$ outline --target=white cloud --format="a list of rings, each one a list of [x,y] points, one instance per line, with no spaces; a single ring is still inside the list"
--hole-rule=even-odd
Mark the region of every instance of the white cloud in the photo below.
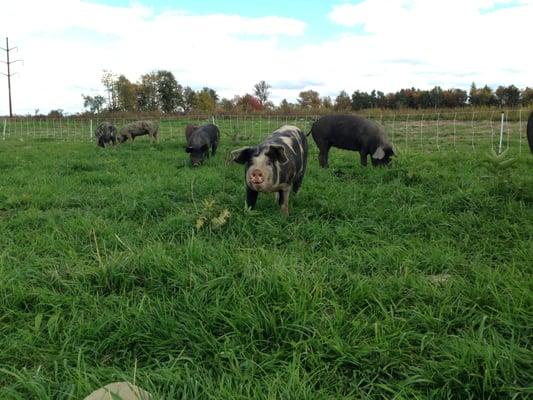
[[[533,81],[533,72],[529,66],[533,63],[533,54],[525,49],[524,43],[529,34],[533,12],[533,1],[509,2],[486,0],[450,0],[446,1],[424,0],[366,0],[356,4],[345,3],[334,7],[329,15],[330,19],[341,26],[362,28],[365,35],[351,35],[344,38],[344,49],[352,48],[357,55],[346,61],[359,64],[354,68],[356,73],[375,71],[378,79],[369,79],[370,87],[382,80],[384,89],[395,89],[411,85],[421,87],[439,84],[448,87],[475,81],[479,84],[508,84],[525,85]],[[412,60],[416,62],[391,62],[391,60]],[[339,41],[325,47],[338,46]],[[363,59],[361,66],[357,60]]]
[[[235,15],[191,15],[177,11],[169,11],[156,14],[151,9],[136,5],[129,7],[111,7],[78,0],[34,1],[16,1],[0,15],[0,25],[9,35],[12,45],[17,45],[24,65],[12,65],[20,73],[12,79],[14,109],[20,113],[32,112],[37,108],[45,112],[53,108],[61,108],[73,113],[82,109],[82,93],[89,94],[97,90],[104,91],[100,82],[103,68],[125,75],[134,82],[143,74],[156,69],[167,69],[173,71],[180,83],[199,87],[204,86],[229,88],[220,93],[225,97],[251,90],[254,84],[261,79],[275,79],[269,71],[280,71],[277,67],[269,69],[268,62],[283,53],[278,50],[279,37],[302,36],[307,24],[296,19],[271,16],[256,18],[248,18]],[[0,88],[0,115],[7,113],[7,101],[3,101],[4,93]]]
[[[18,0],[3,9],[0,17],[1,37],[9,35],[11,44],[20,47],[14,57],[24,59],[24,65],[14,64],[13,71],[19,73],[12,80],[14,109],[18,113],[30,113],[37,108],[44,112],[56,107],[73,113],[82,109],[81,93],[92,94],[104,91],[100,81],[103,68],[126,75],[132,82],[153,69],[171,69],[180,83],[195,87],[210,86],[226,97],[250,92],[257,81],[265,80],[273,85],[273,100],[278,101],[285,97],[294,101],[300,90],[312,88],[324,95],[336,95],[342,88],[348,91],[376,89],[390,91],[409,86],[425,88],[438,84],[444,87],[467,86],[473,81],[479,84],[514,84],[520,87],[533,83],[533,54],[526,49],[533,6],[532,0],[519,2],[517,7],[502,7],[502,3],[490,0],[448,1],[416,0],[365,0],[356,4],[344,3],[334,7],[328,18],[346,30],[344,34],[297,46],[284,44],[287,38],[297,38],[299,42],[306,43],[306,33],[313,28],[300,19],[271,16],[252,18],[226,14],[194,15],[182,10],[171,10],[158,13],[151,8],[133,4],[127,7],[112,7],[79,0]],[[8,112],[6,86],[0,78],[0,116]],[[362,27],[364,34],[355,33],[352,27]]]

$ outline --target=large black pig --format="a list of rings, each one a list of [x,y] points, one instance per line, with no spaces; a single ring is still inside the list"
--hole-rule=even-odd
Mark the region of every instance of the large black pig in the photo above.
[[[361,165],[367,166],[367,155],[371,156],[373,166],[389,164],[391,156],[395,155],[395,151],[388,138],[382,126],[375,122],[359,116],[353,115],[328,115],[320,118],[312,125],[310,133],[319,149],[319,165],[324,168],[328,167],[328,154],[331,147],[335,147],[348,150],[359,151]]]
[[[530,115],[529,113],[529,117],[527,121],[527,141],[529,144],[529,149],[533,154],[533,112],[532,110]]]
[[[275,131],[258,146],[241,148],[232,152],[233,161],[245,165],[246,200],[247,206],[254,209],[259,192],[276,192],[281,210],[284,214],[288,215],[289,194],[292,186],[293,191],[297,193],[301,187],[306,168],[308,150],[307,137],[296,126],[285,125]]]
[[[191,154],[190,155],[192,166],[198,166],[203,162],[205,158],[209,158],[209,148],[211,148],[211,155],[214,156],[219,142],[220,133],[218,127],[213,124],[206,124],[197,128],[190,133],[187,143],[186,152]]]

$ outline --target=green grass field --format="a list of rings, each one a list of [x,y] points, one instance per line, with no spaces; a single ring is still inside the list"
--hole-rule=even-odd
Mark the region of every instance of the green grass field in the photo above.
[[[162,399],[525,399],[533,395],[532,333],[533,309],[533,157],[527,151],[519,155],[507,181],[498,182],[487,176],[481,151],[433,152],[399,147],[400,155],[390,168],[360,168],[357,153],[333,150],[329,170],[318,169],[317,148],[311,140],[308,170],[300,194],[291,196],[289,218],[282,217],[272,195],[260,195],[256,211],[244,210],[243,166],[226,163],[225,156],[237,145],[224,138],[218,155],[196,170],[189,167],[182,141],[168,139],[152,147],[145,137],[116,148],[97,149],[93,142],[22,138],[0,141],[0,399],[81,399],[99,386],[122,379],[133,382]]]

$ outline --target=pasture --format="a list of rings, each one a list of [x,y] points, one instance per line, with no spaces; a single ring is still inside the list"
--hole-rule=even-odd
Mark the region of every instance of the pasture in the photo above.
[[[226,161],[230,150],[257,140],[252,131],[266,135],[271,126],[258,119],[247,130],[221,125],[221,145],[216,157],[197,169],[189,168],[183,137],[184,120],[164,128],[161,143],[151,146],[145,136],[114,148],[98,149],[84,127],[61,130],[67,139],[79,134],[81,140],[61,140],[58,129],[9,134],[0,143],[0,399],[79,399],[111,381],[130,380],[160,399],[365,399],[526,398],[532,394],[533,212],[533,157],[525,150],[511,152],[518,159],[505,179],[496,180],[481,162],[492,141],[487,136],[483,146],[472,147],[470,122],[452,138],[443,132],[407,146],[398,128],[395,143],[400,153],[389,168],[359,167],[357,153],[332,149],[329,170],[318,168],[316,147],[311,137],[308,169],[300,194],[291,196],[288,219],[281,215],[272,195],[260,194],[256,211],[245,211],[243,167]],[[521,142],[513,135],[507,137],[513,151]]]

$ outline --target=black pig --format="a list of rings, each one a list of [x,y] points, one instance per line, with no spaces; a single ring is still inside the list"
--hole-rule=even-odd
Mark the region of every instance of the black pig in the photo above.
[[[307,137],[296,126],[285,125],[275,131],[260,144],[256,146],[241,148],[232,152],[233,161],[245,165],[246,200],[247,206],[254,209],[259,192],[276,192],[281,211],[288,216],[288,204],[291,187],[296,194],[300,190],[305,173],[308,151]]]
[[[211,155],[214,156],[219,142],[220,133],[218,127],[213,124],[207,124],[199,127],[191,132],[187,142],[186,152],[191,154],[190,155],[192,166],[198,166],[203,162],[205,158],[209,158],[209,148],[211,148]]]
[[[115,146],[117,141],[116,135],[117,131],[115,126],[108,122],[103,122],[98,125],[95,131],[95,136],[97,140],[97,145],[104,148],[107,143],[112,142]]]
[[[389,164],[391,156],[395,155],[395,151],[381,125],[375,122],[359,116],[353,115],[328,115],[320,118],[313,124],[310,132],[319,150],[319,165],[324,168],[328,167],[328,152],[332,146],[343,149],[350,150],[359,151],[361,165],[367,166],[367,155],[371,155],[371,161],[374,166]]]

